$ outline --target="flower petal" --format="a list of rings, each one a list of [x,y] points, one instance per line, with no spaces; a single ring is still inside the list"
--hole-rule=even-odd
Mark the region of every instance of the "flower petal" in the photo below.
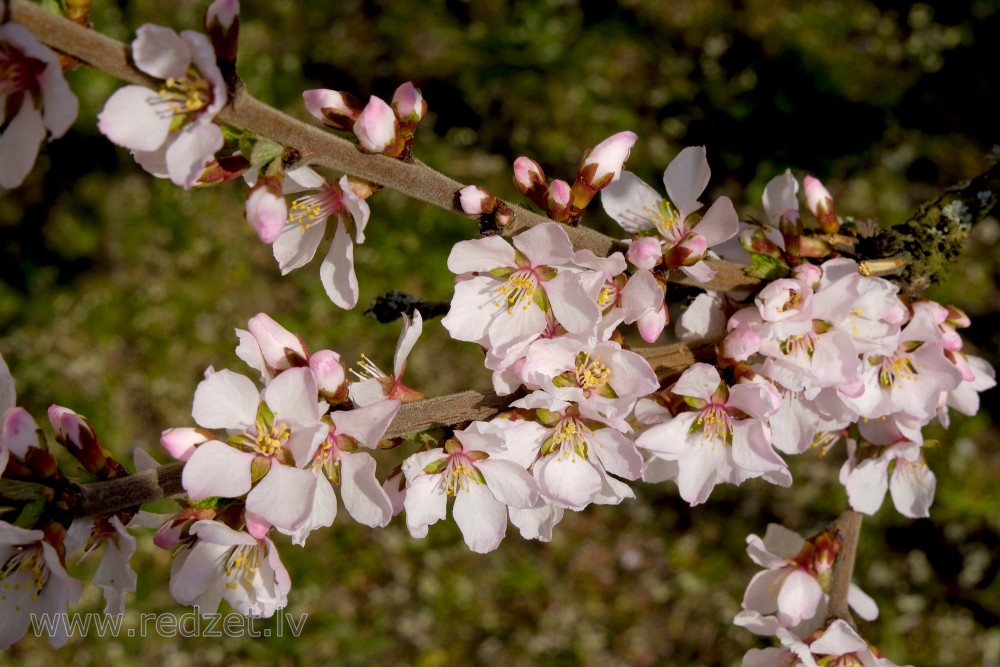
[[[329,251],[322,263],[320,269],[320,277],[327,294],[336,305],[345,309],[351,309],[357,304],[359,289],[354,269],[354,248],[350,237],[343,225],[338,225]]]
[[[255,455],[248,452],[242,452],[220,441],[209,441],[196,448],[185,464],[182,474],[182,485],[192,500],[197,500],[209,497],[237,498],[251,490],[251,465]]]

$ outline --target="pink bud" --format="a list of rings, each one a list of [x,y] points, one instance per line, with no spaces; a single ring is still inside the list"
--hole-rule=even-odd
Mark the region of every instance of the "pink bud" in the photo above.
[[[57,440],[65,446],[70,444],[79,450],[92,446],[96,441],[96,435],[88,420],[68,408],[57,405],[51,405],[48,410],[48,417],[55,431]]]
[[[353,127],[353,131],[359,140],[362,150],[371,153],[382,153],[386,151],[396,143],[397,134],[399,123],[390,106],[380,98],[372,96],[368,103],[361,112]]]
[[[585,158],[577,176],[577,181],[596,191],[617,180],[620,176],[624,163],[629,156],[630,151],[637,139],[637,135],[630,131],[623,131],[611,136],[595,146]]]
[[[760,336],[745,326],[740,326],[729,332],[720,345],[720,354],[723,358],[735,361],[744,361],[759,351],[761,343]]]
[[[822,275],[822,269],[818,266],[807,263],[796,265],[792,272],[793,277],[813,289],[817,288]]]
[[[656,342],[668,322],[666,305],[662,303],[659,309],[645,314],[638,319],[636,323],[640,334],[644,341],[651,344]]]
[[[283,327],[265,313],[259,313],[249,320],[248,328],[259,346],[266,364],[276,371],[285,370],[294,366],[304,365],[309,357],[308,351],[300,338]]]
[[[459,199],[462,210],[468,215],[473,216],[477,216],[493,212],[497,207],[497,200],[491,195],[480,187],[471,185],[463,188],[459,191]]]
[[[819,221],[824,232],[830,234],[836,233],[839,229],[839,223],[834,213],[834,206],[832,196],[819,180],[807,174],[803,180],[804,190],[807,206],[812,213]]]
[[[238,43],[239,25],[239,0],[214,0],[208,8],[205,15],[205,27],[213,46],[218,63],[227,63],[230,67],[235,67]]]
[[[551,219],[558,221],[564,221],[567,219],[571,204],[571,189],[569,184],[565,181],[556,178],[549,186],[546,195],[546,209]]]
[[[533,160],[525,156],[521,156],[516,159],[513,164],[514,172],[514,182],[522,194],[531,197],[530,193],[539,188],[545,188],[546,184],[545,176],[544,172],[539,164]]]
[[[283,177],[261,176],[248,193],[245,205],[245,213],[248,221],[257,233],[261,241],[268,244],[274,243],[281,234],[288,216],[287,206],[282,191],[282,185]]]
[[[160,443],[172,457],[180,461],[187,461],[194,452],[196,447],[213,438],[200,429],[184,427],[168,429],[162,432]]]
[[[513,218],[513,212],[506,204],[500,203],[500,204],[495,216],[497,227],[503,227],[509,225]]]
[[[640,237],[632,240],[627,253],[628,260],[637,267],[643,269],[651,270],[657,266],[662,260],[661,244],[658,239],[651,237]]]
[[[678,268],[682,266],[692,266],[700,261],[705,257],[708,247],[707,240],[699,234],[692,233],[687,235],[681,242],[674,246],[668,251],[667,260],[668,265],[672,268]]]
[[[233,24],[238,17],[240,7],[239,0],[214,0],[206,11],[205,23],[207,28],[211,30],[213,25],[217,25],[224,30],[228,30]]]
[[[427,104],[420,92],[411,82],[406,82],[398,87],[394,94],[392,101],[392,107],[401,122],[409,124],[416,124],[424,117],[427,111]]]
[[[337,353],[331,350],[319,350],[309,358],[309,365],[317,384],[319,391],[326,394],[336,395],[345,382],[346,378],[345,370],[340,357]]]
[[[183,541],[183,534],[187,528],[185,521],[180,521],[172,519],[163,523],[154,535],[153,542],[157,547],[167,550],[172,550],[180,546]]]
[[[303,92],[303,100],[308,111],[315,117],[331,128],[343,131],[349,131],[357,120],[363,107],[358,99],[348,93],[324,89],[312,89]]]

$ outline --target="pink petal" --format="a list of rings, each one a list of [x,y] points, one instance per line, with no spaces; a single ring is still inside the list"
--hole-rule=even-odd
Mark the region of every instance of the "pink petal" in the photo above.
[[[25,98],[20,110],[0,135],[0,154],[3,158],[0,162],[0,187],[10,189],[19,186],[30,172],[34,164],[46,132],[41,114],[29,98]]]
[[[193,186],[207,165],[225,142],[220,127],[210,122],[197,122],[183,129],[168,148],[165,156],[168,170],[172,182],[187,189]]]
[[[575,456],[566,456],[558,454],[551,454],[535,464],[535,474],[542,492],[546,497],[572,508],[587,506],[601,490],[603,485],[600,475],[590,463]]]
[[[358,522],[371,527],[382,527],[388,524],[393,514],[393,510],[391,500],[376,478],[376,461],[364,451],[344,455],[341,459],[341,494],[345,507],[351,516]]]
[[[396,400],[384,400],[357,409],[333,412],[331,416],[333,420],[335,433],[349,435],[359,441],[362,445],[372,448],[381,440],[399,409],[401,404]]]
[[[502,503],[509,506],[520,508],[532,507],[536,503],[538,496],[538,486],[535,480],[524,467],[512,461],[490,458],[476,463],[476,467],[482,474],[493,496]]]
[[[817,580],[812,576],[800,570],[794,570],[787,577],[782,585],[777,597],[778,619],[785,626],[792,627],[815,616],[823,599],[824,594]]]
[[[278,528],[287,531],[293,531],[299,528],[308,518],[312,508],[317,481],[316,475],[310,471],[272,462],[271,468],[260,482],[248,493],[246,505],[247,512],[256,514]]]

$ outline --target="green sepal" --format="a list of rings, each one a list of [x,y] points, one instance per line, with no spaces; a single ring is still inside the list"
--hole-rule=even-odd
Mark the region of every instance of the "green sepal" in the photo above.
[[[530,267],[531,263],[530,259],[522,252],[519,249],[515,248],[515,263],[517,267],[522,268],[526,268]]]
[[[224,504],[225,498],[216,496],[195,500],[189,501],[190,507],[198,509],[217,509]]]
[[[518,270],[511,267],[498,267],[489,270],[488,273],[493,276],[499,279],[505,279]]]
[[[41,498],[28,503],[24,506],[17,518],[13,521],[13,525],[21,528],[30,529],[34,528],[37,524],[47,506],[47,501]]]
[[[707,401],[703,399],[695,397],[687,396],[683,396],[684,403],[690,407],[695,410],[701,410],[707,405]]]
[[[428,474],[440,474],[446,469],[449,461],[449,457],[444,457],[430,463],[423,468],[423,471]]]
[[[545,456],[551,453],[556,448],[555,439],[554,437],[548,437],[542,444],[540,451],[540,456]]]
[[[49,501],[54,497],[54,493],[51,487],[45,485],[27,481],[8,479],[0,479],[0,498],[13,501],[24,501],[33,502],[39,500]]]
[[[270,457],[258,456],[253,459],[250,470],[251,472],[251,483],[254,484],[261,480],[269,471],[272,464]]]
[[[541,281],[547,282],[553,280],[556,276],[558,272],[557,269],[546,266],[536,267],[535,272]]]
[[[542,408],[537,408],[535,412],[538,419],[544,426],[551,427],[558,423],[562,418],[561,414]]]
[[[269,432],[274,428],[275,419],[275,415],[265,401],[261,401],[258,408],[256,420],[258,424],[264,425]]]
[[[285,150],[283,146],[267,139],[261,137],[248,134],[244,134],[239,140],[239,150],[246,158],[252,166],[257,167],[277,161],[283,156]]]

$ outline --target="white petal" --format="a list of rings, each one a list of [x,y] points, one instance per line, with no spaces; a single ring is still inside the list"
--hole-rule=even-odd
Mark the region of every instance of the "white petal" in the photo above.
[[[491,236],[486,238],[461,241],[455,244],[450,252],[447,264],[449,270],[453,273],[458,274],[475,271],[488,271],[495,268],[515,266],[515,253],[509,242],[498,236]]]
[[[242,452],[220,441],[209,441],[198,447],[185,464],[182,475],[182,485],[192,500],[197,500],[216,496],[230,498],[237,498],[248,492],[251,487],[251,465],[255,455],[248,452]]]
[[[565,456],[557,454],[550,454],[535,464],[535,474],[542,492],[547,497],[569,507],[581,507],[587,505],[601,491],[603,483],[600,475],[591,463],[576,456]]]
[[[170,117],[164,115],[150,102],[160,100],[154,91],[140,86],[130,85],[119,89],[108,99],[98,117],[98,129],[114,143],[136,151],[151,152],[163,145],[169,132],[170,124]]]
[[[360,523],[373,527],[382,527],[388,524],[393,514],[391,501],[386,492],[378,482],[376,476],[376,461],[364,451],[344,455],[341,459],[341,493],[345,507],[353,518]]]
[[[353,243],[343,225],[338,225],[331,247],[320,268],[320,277],[327,294],[334,303],[341,308],[352,309],[357,303],[359,291],[358,284],[354,269],[354,252]]]
[[[444,518],[446,514],[447,500],[444,484],[442,484],[439,475],[421,475],[408,484],[404,501],[404,508],[406,512],[406,522],[411,536],[418,538],[426,537],[428,526]]]
[[[317,407],[318,391],[313,374],[309,368],[298,367],[286,370],[273,379],[265,390],[264,395],[267,404],[278,420],[293,423],[312,424],[318,420]]]
[[[336,411],[331,414],[335,427],[335,433],[349,435],[365,446],[374,448],[384,435],[399,409],[401,404],[398,400],[384,400],[376,403],[352,410]]]
[[[611,217],[626,231],[632,234],[655,227],[654,217],[658,214],[663,198],[658,192],[631,172],[623,171],[620,178],[603,189],[601,193],[601,202],[607,214]]]
[[[466,543],[474,553],[488,553],[498,547],[506,532],[507,514],[505,505],[497,500],[485,485],[474,483],[465,491],[460,491],[456,497],[453,509],[453,518],[461,530]]]
[[[571,241],[560,223],[543,223],[515,236],[512,244],[531,260],[532,266],[536,266],[541,264],[553,266],[570,262],[574,253]]]
[[[407,357],[421,334],[423,321],[419,311],[415,310],[412,321],[405,314],[403,315],[404,325],[403,330],[398,341],[394,356],[394,369],[393,374],[397,379],[403,374]]]
[[[10,189],[17,187],[21,184],[33,167],[41,144],[46,132],[41,113],[34,106],[29,96],[26,96],[18,113],[0,135],[0,155],[4,156],[0,162],[0,187]],[[5,96],[2,101],[6,102]]]
[[[168,171],[172,182],[187,189],[193,186],[207,165],[225,142],[220,127],[211,122],[196,122],[195,124],[184,128],[167,149],[165,157]]]
[[[280,529],[287,531],[295,531],[307,520],[312,509],[314,496],[318,481],[316,475],[309,471],[272,462],[271,468],[264,477],[247,495],[246,511],[257,515]]]
[[[703,217],[696,225],[694,229],[697,234],[705,238],[709,249],[735,236],[739,230],[739,217],[731,201],[728,197],[723,196],[718,198],[706,212]]]
[[[913,464],[901,458],[897,458],[895,468],[889,480],[889,490],[897,511],[910,518],[921,518],[929,516],[929,508],[933,501],[936,488],[936,478],[934,474],[921,459]]]
[[[279,237],[272,246],[273,254],[283,275],[308,263],[314,256],[324,236],[326,228],[326,222],[312,225],[306,229],[301,229],[299,225],[287,222]]]
[[[668,196],[683,218],[699,208],[698,198],[707,186],[711,173],[707,160],[705,146],[687,147],[671,161],[664,173],[663,180]]]
[[[873,621],[877,619],[879,615],[879,611],[877,605],[873,599],[855,584],[851,582],[848,592],[848,604],[861,618],[867,621]]]
[[[260,395],[253,381],[246,377],[225,369],[209,376],[198,385],[195,394],[192,415],[196,423],[205,428],[232,428],[241,429],[254,423],[260,400]]]
[[[137,28],[137,37],[132,44],[132,56],[137,67],[142,71],[156,78],[165,79],[173,77],[177,78],[185,76],[191,61],[191,54],[189,46],[174,30],[148,23]]]
[[[476,467],[482,474],[492,494],[501,502],[506,505],[518,508],[530,508],[536,503],[538,496],[538,486],[534,478],[528,473],[526,469],[513,461],[492,458],[475,463]]]

